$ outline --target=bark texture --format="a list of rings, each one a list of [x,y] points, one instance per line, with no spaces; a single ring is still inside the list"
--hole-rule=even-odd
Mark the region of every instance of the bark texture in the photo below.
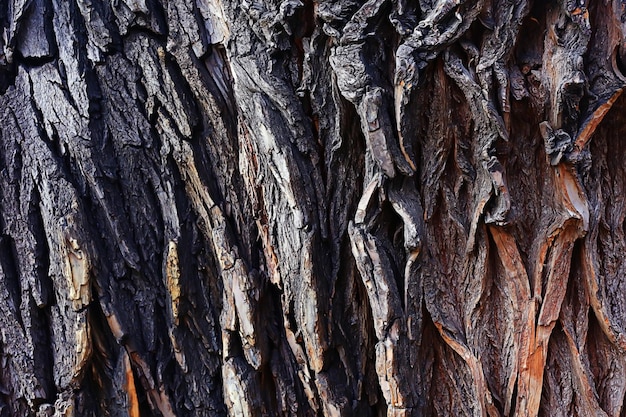
[[[626,82],[626,7],[621,0],[265,0],[0,0],[0,416],[397,416],[623,416],[626,386],[626,99],[620,97]]]

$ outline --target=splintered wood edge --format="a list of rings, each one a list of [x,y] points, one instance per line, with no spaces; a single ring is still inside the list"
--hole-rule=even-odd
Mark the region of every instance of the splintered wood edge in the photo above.
[[[615,92],[607,101],[598,107],[586,121],[581,129],[575,142],[575,148],[577,151],[581,151],[589,141],[596,129],[613,105],[621,95],[625,87],[622,87]]]
[[[127,393],[128,409],[128,413],[129,417],[140,417],[138,396],[136,391],[135,380],[132,369],[129,356],[126,352],[124,355],[124,362],[125,374],[126,378],[123,385],[123,390]]]

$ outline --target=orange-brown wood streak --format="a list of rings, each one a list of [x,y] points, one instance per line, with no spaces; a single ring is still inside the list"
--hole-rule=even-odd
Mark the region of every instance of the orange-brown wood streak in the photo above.
[[[513,289],[506,292],[510,296],[515,314],[514,326],[515,342],[515,367],[512,371],[507,386],[507,396],[505,400],[504,411],[505,415],[509,415],[518,376],[522,374],[521,369],[525,369],[530,346],[530,334],[534,333],[534,302],[531,296],[529,278],[513,236],[497,226],[490,226],[489,230],[494,241],[497,252],[506,272],[506,287]],[[527,394],[527,387],[524,383],[523,391],[518,385],[518,396]]]
[[[124,391],[127,393],[128,405],[128,409],[129,417],[140,417],[138,397],[137,395],[134,377],[131,364],[129,358],[126,353],[124,356],[124,363],[126,379],[123,386]]]
[[[587,120],[584,124],[577,137],[575,143],[575,151],[580,152],[588,142],[598,126],[616,101],[621,95],[624,89],[625,88],[620,88],[603,104],[598,107]]]

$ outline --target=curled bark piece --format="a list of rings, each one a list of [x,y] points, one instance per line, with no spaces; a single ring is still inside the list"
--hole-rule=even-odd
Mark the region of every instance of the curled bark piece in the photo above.
[[[408,113],[406,109],[410,102],[412,93],[422,81],[424,72],[429,62],[438,56],[440,52],[457,39],[461,37],[480,13],[483,4],[483,0],[471,5],[467,5],[461,0],[438,0],[413,30],[411,34],[399,45],[395,55],[394,90],[394,105],[396,121],[396,128],[401,143],[409,142],[406,138],[414,125],[407,120]],[[446,20],[452,14],[452,19]]]
[[[375,334],[378,340],[376,347],[376,370],[382,392],[388,406],[387,415],[392,416],[412,415],[418,404],[415,391],[406,384],[401,370],[411,362],[409,352],[411,345],[419,346],[419,341],[411,343],[401,337],[408,331],[415,337],[421,322],[421,312],[416,304],[420,298],[415,295],[417,285],[413,267],[419,255],[422,228],[420,219],[421,205],[415,193],[414,185],[408,179],[397,189],[392,187],[389,192],[390,202],[404,223],[405,265],[402,272],[396,271],[393,262],[386,253],[384,242],[375,235],[374,229],[380,221],[380,210],[377,206],[385,200],[376,200],[383,186],[381,176],[372,180],[366,189],[359,203],[354,223],[350,222],[349,229],[352,252],[369,299],[373,317]],[[398,282],[404,282],[404,288],[398,288]],[[407,190],[409,195],[404,195],[400,190]]]
[[[564,156],[572,152],[574,148],[574,145],[571,136],[566,132],[560,129],[555,132],[550,126],[548,122],[542,122],[540,125],[540,129],[545,142],[546,155],[550,158],[550,164],[556,166],[560,163]]]
[[[404,0],[192,0],[4,0],[0,8],[0,417],[72,415],[253,416],[554,416],[621,415],[624,407],[626,334],[626,204],[624,85],[626,11],[620,1]]]
[[[475,132],[477,144],[474,157],[476,161],[480,161],[483,169],[478,185],[480,191],[476,193],[474,216],[470,232],[469,249],[473,243],[477,223],[485,208],[488,200],[493,196],[496,201],[491,212],[484,213],[488,223],[505,224],[507,215],[510,208],[510,198],[502,165],[494,154],[495,143],[498,139],[507,140],[508,136],[503,120],[477,83],[472,78],[469,72],[457,55],[447,52],[444,67],[447,73],[457,84],[462,90],[469,104],[475,124]],[[487,183],[486,178],[490,179],[491,184]]]

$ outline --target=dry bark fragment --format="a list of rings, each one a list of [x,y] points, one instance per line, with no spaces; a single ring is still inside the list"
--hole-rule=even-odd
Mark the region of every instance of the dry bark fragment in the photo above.
[[[0,2],[0,331],[0,415],[212,416],[217,415],[341,416],[502,415],[620,415],[623,411],[626,316],[623,251],[625,247],[623,112],[625,11],[622,2],[586,1],[527,2],[522,0],[318,1],[41,0]]]

